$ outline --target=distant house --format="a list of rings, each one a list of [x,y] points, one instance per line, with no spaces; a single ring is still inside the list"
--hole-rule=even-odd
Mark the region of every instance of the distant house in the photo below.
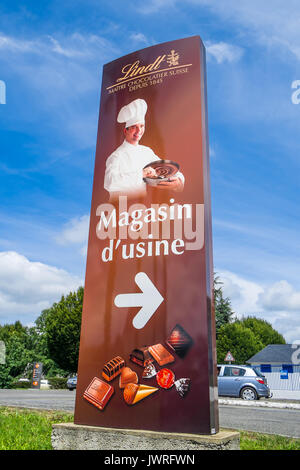
[[[269,386],[273,390],[287,390],[300,391],[300,344],[272,344],[267,346],[249,359],[246,362],[259,369],[266,378]]]

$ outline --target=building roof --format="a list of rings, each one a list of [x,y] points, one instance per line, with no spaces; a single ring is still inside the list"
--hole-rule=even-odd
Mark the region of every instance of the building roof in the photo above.
[[[300,345],[290,344],[272,344],[267,346],[256,354],[247,360],[246,362],[252,364],[282,364],[282,363],[286,364],[290,364],[294,362],[292,356],[296,352]],[[298,351],[296,354],[298,360],[300,359]]]

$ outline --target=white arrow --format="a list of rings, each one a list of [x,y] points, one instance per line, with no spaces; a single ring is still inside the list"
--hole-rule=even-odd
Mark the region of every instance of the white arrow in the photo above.
[[[159,292],[146,273],[140,272],[135,275],[135,282],[142,292],[138,293],[120,294],[115,297],[114,302],[117,307],[142,307],[133,319],[133,326],[137,329],[143,328],[153,315],[164,299]]]

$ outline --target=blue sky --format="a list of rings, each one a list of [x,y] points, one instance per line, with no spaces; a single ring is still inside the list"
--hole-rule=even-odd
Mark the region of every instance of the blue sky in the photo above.
[[[0,80],[6,84],[6,104],[0,104],[0,323],[19,321],[31,325],[43,309],[60,299],[61,295],[83,284],[85,272],[85,257],[92,186],[102,67],[106,63],[130,52],[161,42],[200,34],[206,46],[207,60],[209,130],[210,138],[214,265],[238,316],[252,314],[268,320],[290,342],[300,340],[300,243],[299,196],[300,142],[299,138],[300,106],[292,102],[292,82],[300,79],[300,13],[297,1],[219,0],[150,0],[146,3],[141,1],[73,0],[44,2],[2,0],[0,7]]]

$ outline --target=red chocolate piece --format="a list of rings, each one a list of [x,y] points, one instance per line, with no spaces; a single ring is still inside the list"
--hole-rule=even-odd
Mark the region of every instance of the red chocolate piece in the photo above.
[[[174,373],[170,370],[166,368],[162,369],[156,374],[156,379],[158,384],[161,388],[168,389],[172,387],[175,381],[175,377]]]

